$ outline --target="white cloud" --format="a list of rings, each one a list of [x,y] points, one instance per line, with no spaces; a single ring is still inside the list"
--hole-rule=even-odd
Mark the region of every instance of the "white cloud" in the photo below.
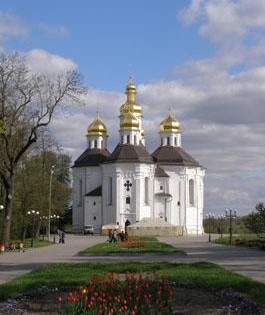
[[[232,0],[193,0],[189,6],[181,11],[177,16],[187,25],[197,22],[202,22],[198,29],[199,34],[208,38],[214,43],[233,44],[235,40],[242,40],[247,34],[249,30],[260,29],[265,29],[265,21],[264,17],[265,13],[265,4],[264,0]]]
[[[5,40],[11,37],[21,37],[25,36],[29,33],[29,29],[26,23],[19,17],[15,15],[8,13],[4,12],[0,12],[0,40]]]
[[[33,49],[26,54],[27,58],[27,61],[30,68],[37,72],[46,73],[54,73],[64,71],[68,71],[76,69],[77,67],[76,63],[70,59],[58,55],[52,54],[44,50],[38,49]]]

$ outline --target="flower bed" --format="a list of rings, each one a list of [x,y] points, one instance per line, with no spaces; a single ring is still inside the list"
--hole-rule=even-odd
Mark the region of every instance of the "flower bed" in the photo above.
[[[74,290],[68,293],[65,298],[61,295],[57,297],[58,302],[68,301],[69,305],[66,310],[66,314],[102,314],[106,315],[115,314],[158,314],[162,312],[168,314],[172,314],[172,303],[173,291],[167,279],[159,277],[156,274],[148,275],[130,273],[122,274],[115,274],[112,273],[101,276],[95,275],[89,280],[87,284],[79,288],[79,290]]]

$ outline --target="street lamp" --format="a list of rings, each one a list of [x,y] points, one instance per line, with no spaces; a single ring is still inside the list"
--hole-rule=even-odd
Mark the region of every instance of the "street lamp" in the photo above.
[[[219,215],[218,218],[220,221],[220,235],[222,239],[223,236],[223,223],[225,216],[223,215]]]
[[[236,218],[237,214],[236,210],[229,209],[228,211],[228,208],[225,212],[225,217],[229,218],[229,242],[231,246],[232,244],[232,233],[233,235],[232,226],[232,220]]]
[[[34,247],[35,231],[35,219],[39,214],[39,212],[34,210],[30,210],[32,211],[28,211],[27,214],[32,216],[33,220],[32,218],[32,234],[31,247]]]
[[[210,214],[206,214],[206,218],[208,219],[208,233],[209,235],[208,242],[211,242],[211,222],[213,218],[214,220],[214,214],[208,213]]]
[[[49,199],[48,216],[48,239],[50,242],[50,229],[51,225],[50,227],[51,212],[52,196],[52,178],[54,171],[55,166],[53,165],[51,166],[50,175],[49,192]]]

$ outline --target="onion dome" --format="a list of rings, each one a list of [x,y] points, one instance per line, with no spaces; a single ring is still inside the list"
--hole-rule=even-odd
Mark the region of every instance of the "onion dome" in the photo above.
[[[136,92],[136,88],[134,84],[133,83],[132,78],[129,78],[129,81],[126,87],[125,94],[127,95],[127,99],[125,103],[120,107],[120,113],[121,115],[125,115],[130,112],[137,115],[141,115],[142,113],[142,109],[140,105],[136,104],[135,100]]]
[[[120,129],[123,130],[138,130],[139,128],[139,122],[137,118],[130,112],[129,113],[121,117],[120,122]]]
[[[105,125],[101,120],[97,114],[97,118],[88,126],[87,133],[88,136],[105,136],[107,133],[107,129]]]
[[[173,133],[171,132],[178,133],[180,130],[180,124],[173,116],[171,112],[170,112],[167,118],[163,120],[160,124],[160,133]]]

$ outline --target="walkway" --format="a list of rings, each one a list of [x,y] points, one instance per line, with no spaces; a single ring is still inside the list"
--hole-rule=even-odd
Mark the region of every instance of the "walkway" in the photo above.
[[[76,255],[79,251],[95,244],[105,241],[107,237],[97,236],[74,236],[72,235],[67,237],[67,244],[58,244],[42,248],[28,250],[24,253],[15,253],[5,254],[0,256],[0,284],[12,279],[17,276],[30,271],[35,268],[48,263],[63,262],[103,262],[101,263],[112,262],[138,261],[145,262],[157,261],[180,262],[186,262],[207,261],[219,264],[224,267],[265,283],[265,252],[231,246],[225,246],[214,244],[207,242],[207,236],[171,237],[160,237],[159,240],[172,245],[185,251],[188,255],[180,254],[119,254],[100,255],[87,254],[82,256]]]

